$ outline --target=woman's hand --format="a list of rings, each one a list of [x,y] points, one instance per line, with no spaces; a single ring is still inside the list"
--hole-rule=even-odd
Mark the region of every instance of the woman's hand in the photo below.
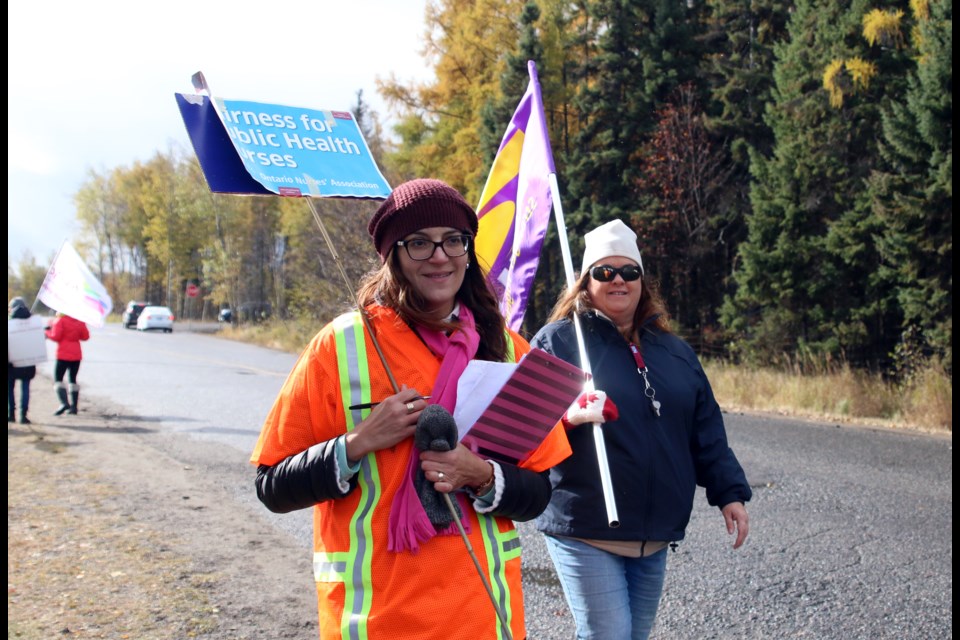
[[[417,391],[405,386],[400,392],[387,398],[376,405],[367,417],[345,436],[346,455],[351,462],[359,460],[366,454],[391,447],[412,436],[416,428],[417,420],[427,403]]]
[[[475,487],[481,485],[489,480],[494,473],[493,466],[485,460],[479,457],[461,443],[451,451],[425,451],[420,454],[421,467],[428,481],[434,482],[435,490],[444,493],[450,493],[464,486]]]
[[[608,421],[616,421],[619,417],[619,412],[612,400],[607,397],[606,393],[600,390],[584,391],[571,405],[561,419],[565,428],[569,430],[582,424],[591,423],[602,424]]]
[[[749,531],[749,518],[744,505],[740,502],[734,502],[726,505],[721,509],[724,519],[728,534],[732,535],[736,532],[736,539],[733,545],[734,550],[739,548],[747,538]]]

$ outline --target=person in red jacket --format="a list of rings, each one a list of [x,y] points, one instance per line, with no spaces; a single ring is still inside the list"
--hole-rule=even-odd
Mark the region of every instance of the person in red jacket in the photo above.
[[[67,412],[71,414],[77,414],[78,410],[79,386],[77,378],[82,357],[81,341],[89,340],[89,331],[85,323],[65,314],[58,313],[57,318],[52,325],[48,326],[45,333],[47,338],[58,343],[56,356],[54,388],[61,403],[55,414],[59,416]],[[63,383],[64,375],[69,372],[69,402],[66,388]]]

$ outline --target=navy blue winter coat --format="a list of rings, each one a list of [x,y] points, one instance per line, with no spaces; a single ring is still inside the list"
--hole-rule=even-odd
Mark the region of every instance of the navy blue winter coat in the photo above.
[[[673,541],[683,540],[692,509],[697,484],[704,487],[709,504],[720,508],[732,502],[746,502],[753,496],[741,466],[728,443],[722,415],[698,358],[688,344],[675,335],[659,331],[649,323],[641,332],[640,352],[648,370],[648,378],[660,404],[660,417],[655,416],[630,346],[608,319],[594,312],[580,315],[585,344],[597,390],[604,391],[619,409],[619,419],[602,425],[620,527],[609,527],[591,425],[581,425],[567,432],[574,453],[549,471],[554,493],[546,510],[536,519],[537,528],[545,533],[591,539]],[[541,328],[530,344],[579,366],[581,359],[572,320],[562,320]]]

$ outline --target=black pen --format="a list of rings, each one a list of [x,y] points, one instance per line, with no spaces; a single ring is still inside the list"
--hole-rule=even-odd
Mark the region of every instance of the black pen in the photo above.
[[[351,411],[356,410],[369,409],[374,407],[381,403],[378,402],[371,402],[367,403],[362,403],[350,406],[347,408]],[[428,400],[432,397],[428,395],[426,396],[421,396],[413,398],[411,402],[418,400]]]

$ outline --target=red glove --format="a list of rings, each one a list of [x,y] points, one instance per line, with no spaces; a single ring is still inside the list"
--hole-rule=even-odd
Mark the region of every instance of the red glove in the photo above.
[[[583,392],[569,408],[561,419],[566,429],[570,429],[585,423],[596,423],[601,424],[611,420],[618,420],[619,412],[613,401],[609,399],[603,391],[595,390],[587,392]]]

